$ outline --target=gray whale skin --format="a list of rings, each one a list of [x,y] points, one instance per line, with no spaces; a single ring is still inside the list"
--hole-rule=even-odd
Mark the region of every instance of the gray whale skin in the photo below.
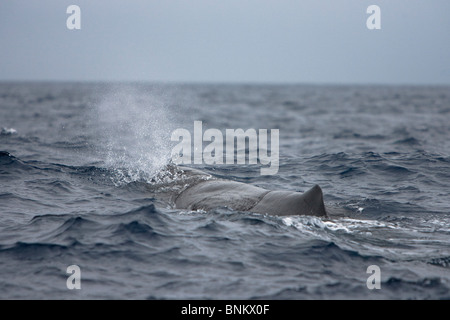
[[[291,191],[271,191],[251,185],[234,181],[215,178],[200,171],[192,168],[180,167],[185,174],[193,176],[203,177],[190,184],[173,199],[176,208],[180,209],[197,210],[210,210],[220,207],[227,207],[233,210],[254,212],[264,214],[283,216],[294,215],[309,215],[314,216],[327,217],[327,212],[323,200],[323,196],[321,188],[317,185],[303,193]],[[208,175],[210,178],[203,178]]]

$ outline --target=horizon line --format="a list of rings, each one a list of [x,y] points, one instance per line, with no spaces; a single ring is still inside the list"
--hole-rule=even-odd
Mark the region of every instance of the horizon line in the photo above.
[[[87,84],[91,83],[102,84],[151,84],[184,85],[239,85],[282,86],[296,85],[315,86],[422,86],[437,86],[442,87],[450,86],[450,83],[444,83],[438,82],[434,83],[404,82],[355,82],[311,81],[310,82],[304,81],[232,81],[222,80],[224,81],[186,80],[126,80],[86,79],[34,79],[0,79],[0,84],[9,83],[74,83]]]

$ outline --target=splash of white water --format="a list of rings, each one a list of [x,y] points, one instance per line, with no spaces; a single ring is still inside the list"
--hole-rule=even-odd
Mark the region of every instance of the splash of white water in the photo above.
[[[122,85],[115,86],[113,92],[106,94],[100,102],[94,107],[97,144],[96,148],[106,166],[115,172],[113,179],[114,183],[119,184],[128,183],[134,181],[150,181],[152,177],[168,163],[170,158],[171,144],[170,138],[171,128],[166,105],[146,89]]]

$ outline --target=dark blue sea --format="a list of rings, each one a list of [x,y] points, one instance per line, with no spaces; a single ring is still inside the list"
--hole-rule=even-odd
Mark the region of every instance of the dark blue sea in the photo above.
[[[293,85],[97,83],[0,83],[0,299],[450,299],[450,87],[408,86]],[[158,196],[158,191],[172,192],[165,172],[174,143],[169,138],[175,128],[184,128],[192,132],[195,119],[203,121],[203,129],[280,129],[280,166],[277,175],[261,176],[259,165],[195,165],[212,175],[273,190],[305,191],[318,183],[322,188],[326,205],[341,210],[343,215],[332,218],[301,216],[282,217],[234,211],[225,207],[209,211],[190,211],[175,208]],[[78,265],[81,271],[81,290],[69,290],[66,285],[69,265]],[[369,289],[367,268],[374,265],[380,268],[380,289]]]

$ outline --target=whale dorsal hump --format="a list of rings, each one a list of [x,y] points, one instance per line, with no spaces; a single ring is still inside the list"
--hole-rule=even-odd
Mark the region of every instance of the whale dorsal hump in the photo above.
[[[322,189],[317,185],[316,185],[305,193],[301,193],[286,191],[271,191],[264,196],[250,211],[260,213],[265,213],[273,215],[304,215],[323,216],[327,216],[323,199]]]

